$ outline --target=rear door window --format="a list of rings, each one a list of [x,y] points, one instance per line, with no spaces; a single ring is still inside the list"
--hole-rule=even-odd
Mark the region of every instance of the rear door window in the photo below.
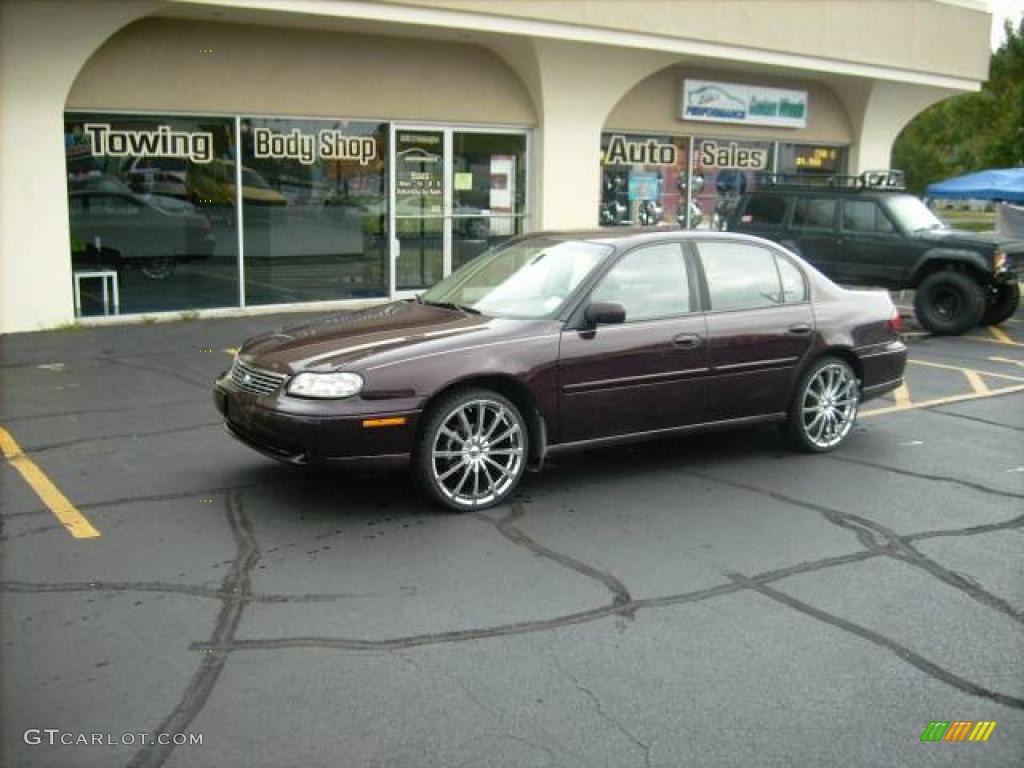
[[[834,225],[837,201],[829,198],[798,198],[794,204],[792,219],[792,226],[796,228],[824,230],[831,230]]]
[[[845,200],[843,204],[843,229],[851,232],[874,233],[890,233],[894,231],[894,226],[877,201],[869,200]]]
[[[784,294],[774,255],[769,249],[746,243],[723,241],[707,241],[697,244],[707,282],[712,311],[747,309],[774,306],[784,303]]]

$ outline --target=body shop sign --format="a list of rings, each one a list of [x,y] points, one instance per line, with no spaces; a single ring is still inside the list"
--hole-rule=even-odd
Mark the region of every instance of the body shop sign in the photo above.
[[[683,83],[681,118],[690,120],[799,128],[806,127],[808,107],[807,91],[771,88],[738,84],[686,79]]]

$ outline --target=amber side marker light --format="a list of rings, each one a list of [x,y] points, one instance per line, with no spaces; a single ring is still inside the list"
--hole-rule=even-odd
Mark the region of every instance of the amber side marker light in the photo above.
[[[400,426],[405,425],[407,421],[407,417],[388,417],[390,418],[369,419],[361,421],[364,428],[389,427],[392,426]]]
[[[892,331],[898,334],[903,330],[903,321],[898,310],[895,310],[893,316],[888,321],[888,325]]]

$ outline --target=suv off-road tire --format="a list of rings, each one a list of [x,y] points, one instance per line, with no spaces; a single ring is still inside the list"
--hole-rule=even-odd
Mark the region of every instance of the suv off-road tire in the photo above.
[[[980,324],[985,308],[985,293],[983,287],[967,274],[952,270],[945,270],[929,274],[917,287],[914,302],[915,313],[918,320],[925,329],[936,335],[959,335]]]
[[[986,326],[999,324],[1010,318],[1018,308],[1020,300],[1020,288],[1017,282],[999,285],[989,297],[982,319],[981,324]]]

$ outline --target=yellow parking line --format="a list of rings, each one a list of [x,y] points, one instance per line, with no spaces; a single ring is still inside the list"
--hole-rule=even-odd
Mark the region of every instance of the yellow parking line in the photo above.
[[[1020,360],[999,356],[989,356],[988,359],[989,361],[1005,363],[1019,366],[1024,367],[1024,360]]]
[[[26,456],[12,436],[0,426],[0,448],[8,461],[22,476],[36,494],[53,513],[74,538],[90,538],[101,537],[100,533],[63,494],[34,462]]]
[[[974,392],[980,394],[984,394],[990,391],[988,386],[986,385],[977,371],[965,369],[963,372]]]
[[[234,357],[237,353],[239,348],[230,347],[222,350],[225,354]]]
[[[1000,373],[985,371],[929,361],[912,359],[907,362],[911,364],[941,369],[958,371],[963,373],[972,372],[985,376],[989,376],[1013,381],[1024,382],[1024,377],[1016,376]]]
[[[987,330],[991,336],[1002,343],[1017,344],[1004,330],[994,325],[987,326]]]
[[[908,406],[886,406],[859,412],[859,417],[867,417],[903,411],[912,410],[979,399],[1018,392],[1024,391],[1024,384],[1022,384],[989,391],[983,394],[972,393],[935,399],[916,403]]]
[[[904,408],[909,406],[912,404],[910,398],[909,391],[906,384],[904,383],[897,388],[893,393],[896,405]]]

